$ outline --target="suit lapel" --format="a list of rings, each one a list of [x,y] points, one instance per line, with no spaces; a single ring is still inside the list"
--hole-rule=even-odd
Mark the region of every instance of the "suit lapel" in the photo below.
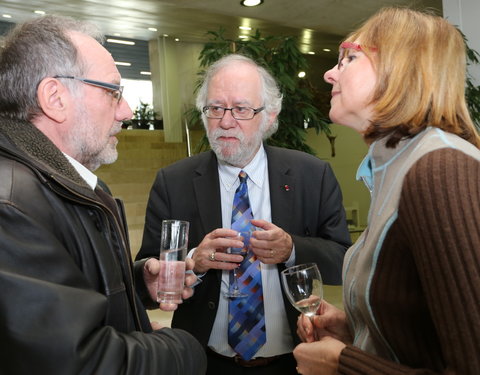
[[[291,221],[294,214],[294,200],[296,192],[296,185],[297,181],[295,177],[291,175],[291,169],[288,164],[288,162],[276,148],[265,146],[268,160],[268,169],[270,190],[271,210],[272,222],[283,229],[288,232],[291,227]]]
[[[221,209],[219,181],[217,161],[212,151],[209,151],[210,156],[195,170],[197,176],[193,178],[193,182],[195,197],[199,210],[200,219],[204,235],[217,228],[222,227]]]

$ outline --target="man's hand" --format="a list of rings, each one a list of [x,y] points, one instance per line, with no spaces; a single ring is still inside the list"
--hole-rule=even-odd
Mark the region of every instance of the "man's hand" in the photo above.
[[[250,243],[252,250],[260,261],[266,264],[275,264],[285,262],[288,260],[291,254],[293,246],[293,241],[290,235],[281,228],[265,220],[251,220],[251,223],[256,227],[261,229],[254,232],[254,235],[250,238]]]
[[[160,261],[154,258],[149,258],[144,266],[143,274],[145,283],[149,292],[150,297],[155,301],[157,297],[157,286],[158,276],[160,269]],[[197,278],[195,274],[190,272],[191,273],[186,273],[185,280],[185,286],[182,292],[182,299],[186,299],[190,298],[193,294],[193,290],[190,286],[196,282]],[[173,311],[177,309],[178,304],[160,303],[159,308],[165,311]],[[193,270],[195,263],[192,259],[186,259],[186,271]]]
[[[195,262],[195,267],[194,271],[198,274],[207,272],[210,269],[214,269],[231,270],[237,267],[242,262],[243,258],[241,255],[226,254],[226,252],[229,247],[234,247],[239,248],[243,247],[243,242],[236,231],[231,229],[219,228],[207,234],[194,252],[192,257]]]

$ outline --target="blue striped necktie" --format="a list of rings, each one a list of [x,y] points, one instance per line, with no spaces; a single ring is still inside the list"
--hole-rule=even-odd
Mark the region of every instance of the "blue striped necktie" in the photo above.
[[[229,316],[228,339],[229,345],[245,360],[250,360],[263,345],[266,341],[265,320],[260,263],[250,249],[237,271],[239,286],[241,292],[248,295],[244,298],[231,298],[229,302]],[[244,170],[239,173],[240,184],[235,193],[233,205],[231,228],[237,231],[248,231],[252,232],[254,228],[250,221],[253,217],[248,195],[247,181],[248,177]],[[248,244],[249,238],[245,238],[243,243]]]

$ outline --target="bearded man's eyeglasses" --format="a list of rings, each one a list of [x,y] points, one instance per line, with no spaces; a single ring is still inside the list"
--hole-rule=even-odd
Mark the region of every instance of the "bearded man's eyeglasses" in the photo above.
[[[213,106],[211,105],[203,107],[203,112],[207,118],[212,119],[222,119],[224,116],[226,111],[230,111],[234,119],[239,120],[249,120],[253,118],[256,114],[264,110],[265,107],[254,108],[248,107],[237,106],[229,108],[218,106]]]

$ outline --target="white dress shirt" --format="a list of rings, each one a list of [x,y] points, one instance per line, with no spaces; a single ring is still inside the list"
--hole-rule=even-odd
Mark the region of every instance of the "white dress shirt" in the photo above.
[[[235,192],[240,183],[238,175],[242,169],[248,174],[247,184],[250,203],[254,219],[261,219],[271,222],[271,216],[270,195],[268,173],[268,163],[265,151],[262,145],[253,160],[245,167],[241,169],[224,163],[219,162],[219,172],[223,228],[230,228],[233,202]],[[260,263],[261,265],[266,331],[266,342],[254,357],[269,357],[292,352],[294,346],[285,311],[278,272],[276,265]],[[217,313],[208,344],[214,351],[226,356],[232,356],[236,354],[228,344],[228,298],[224,297],[223,293],[228,290],[229,276],[229,271],[223,271],[222,277],[221,292]],[[293,265],[294,261],[294,251],[286,265]]]
[[[90,187],[94,190],[97,184],[98,178],[98,177],[87,168],[80,163],[75,159],[68,155],[64,153],[63,153],[67,159],[74,168]]]

